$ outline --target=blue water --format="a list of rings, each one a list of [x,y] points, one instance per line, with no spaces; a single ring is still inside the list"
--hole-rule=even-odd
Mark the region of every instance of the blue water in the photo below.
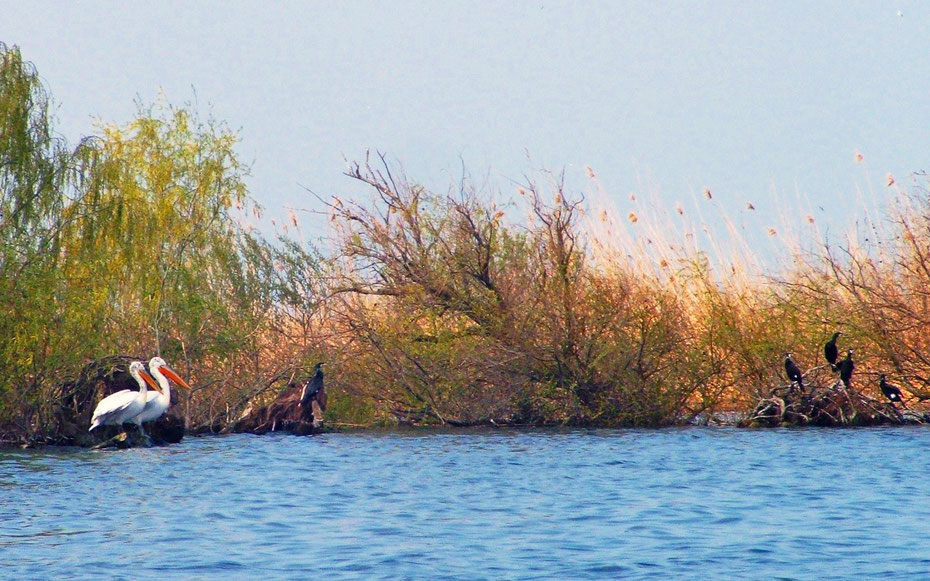
[[[529,431],[395,432],[314,436],[242,436],[191,438],[171,447],[114,451],[54,450],[0,452],[0,578],[306,579],[312,577],[377,579],[574,579],[595,578],[792,579],[913,578],[930,576],[930,429],[912,427],[885,429],[741,430],[715,427],[652,431]]]

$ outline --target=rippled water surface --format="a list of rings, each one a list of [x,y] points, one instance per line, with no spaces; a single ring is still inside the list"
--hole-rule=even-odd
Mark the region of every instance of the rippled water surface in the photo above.
[[[189,438],[169,448],[115,451],[58,450],[0,451],[0,578],[310,578],[538,578],[926,578],[930,573],[930,430],[923,428],[763,431],[691,428],[655,431],[527,431],[401,432],[291,436]]]

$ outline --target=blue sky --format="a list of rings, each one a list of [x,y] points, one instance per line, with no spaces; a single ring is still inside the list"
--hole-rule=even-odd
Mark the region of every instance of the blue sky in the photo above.
[[[565,169],[569,187],[585,189],[584,165],[594,167],[604,188],[621,208],[632,192],[648,192],[670,208],[709,187],[717,203],[735,214],[751,202],[763,216],[780,203],[842,225],[856,220],[864,207],[884,195],[887,172],[906,185],[909,173],[930,168],[930,5],[910,0],[879,2],[551,2],[179,2],[24,2],[0,0],[0,41],[20,46],[25,58],[34,62],[56,101],[59,131],[72,140],[91,132],[94,118],[125,124],[134,116],[136,98],[149,103],[161,92],[174,104],[196,99],[201,113],[209,112],[240,131],[242,158],[253,163],[250,192],[272,214],[283,215],[283,206],[313,209],[319,205],[301,186],[322,194],[358,192],[342,173],[345,159],[362,159],[366,149],[381,150],[404,166],[409,176],[441,191],[466,167],[509,197],[521,176],[538,168]],[[865,163],[853,162],[858,150]]]

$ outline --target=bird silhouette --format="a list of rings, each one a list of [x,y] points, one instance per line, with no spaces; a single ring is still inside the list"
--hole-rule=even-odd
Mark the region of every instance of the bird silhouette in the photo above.
[[[843,332],[837,331],[832,336],[828,342],[824,345],[824,354],[825,358],[830,365],[833,371],[837,371],[836,363],[838,358],[838,350],[836,342],[839,336]]]
[[[322,367],[325,363],[317,362],[314,368],[314,374],[306,383],[302,390],[299,406],[303,407],[307,405],[313,397],[317,395],[323,388],[323,381],[324,375]]]
[[[902,394],[899,388],[887,382],[885,374],[881,374],[880,379],[879,386],[884,396],[889,399],[892,403],[899,402],[906,408],[907,407],[903,400]]]
[[[853,350],[851,349],[847,351],[846,357],[837,364],[837,368],[840,373],[840,378],[847,390],[850,386],[850,381],[855,366],[852,357]]]
[[[802,375],[798,367],[791,358],[792,354],[790,352],[785,354],[785,370],[789,379],[792,383],[796,382],[801,390],[804,390]]]

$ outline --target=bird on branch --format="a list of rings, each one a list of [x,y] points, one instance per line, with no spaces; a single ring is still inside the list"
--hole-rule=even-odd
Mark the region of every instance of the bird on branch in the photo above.
[[[824,354],[826,361],[830,364],[833,371],[837,371],[838,348],[836,343],[838,338],[843,332],[837,331],[832,336],[828,342],[824,345]]]
[[[853,350],[849,349],[846,354],[846,358],[842,360],[836,365],[840,373],[840,379],[843,383],[846,389],[849,389],[852,375],[855,365],[852,359]]]
[[[789,380],[793,383],[797,383],[801,391],[804,391],[803,381],[801,371],[792,359],[792,355],[790,352],[785,354],[785,370]]]
[[[299,405],[301,407],[307,406],[311,400],[313,398],[322,391],[324,374],[322,368],[324,364],[323,362],[318,362],[314,368],[314,374],[306,383],[302,390]]]
[[[886,374],[880,374],[880,378],[879,387],[884,396],[890,400],[893,404],[896,402],[900,402],[905,409],[908,409],[903,399],[902,392],[897,386],[890,384],[886,381]]]

